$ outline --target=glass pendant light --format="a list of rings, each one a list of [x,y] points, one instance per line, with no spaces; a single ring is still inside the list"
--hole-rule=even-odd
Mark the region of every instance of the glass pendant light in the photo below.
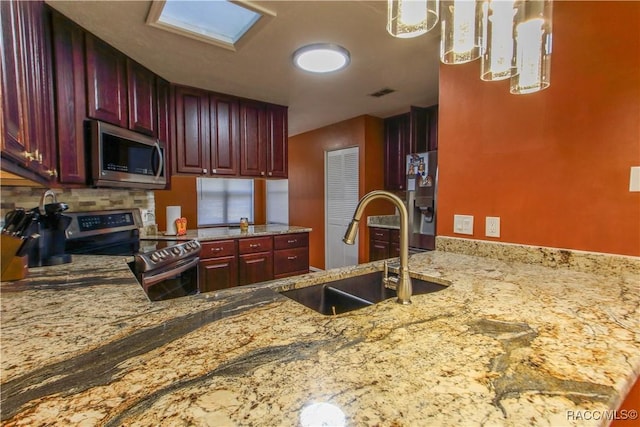
[[[459,64],[475,60],[480,57],[481,25],[482,9],[478,1],[472,0],[452,0],[448,1],[442,1],[442,7],[440,11],[441,29],[441,49],[440,53],[441,61],[446,64]]]
[[[514,35],[515,39],[516,67],[510,81],[510,93],[515,94],[523,94],[535,92],[547,88],[550,84],[550,76],[552,45],[552,0],[534,0],[526,2],[523,21],[516,25]]]
[[[514,60],[514,24],[521,22],[523,9],[523,0],[489,0],[482,3],[482,40],[481,63],[481,79],[485,81],[495,81],[510,78],[515,65]]]
[[[402,38],[409,38],[421,35],[429,31],[435,26],[438,21],[439,9],[439,0],[388,0],[388,11],[387,30],[392,36]]]

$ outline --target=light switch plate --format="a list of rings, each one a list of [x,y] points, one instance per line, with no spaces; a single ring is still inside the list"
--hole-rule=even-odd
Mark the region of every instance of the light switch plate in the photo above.
[[[488,237],[500,237],[500,217],[485,217],[485,235]]]
[[[454,215],[454,233],[461,234],[473,235],[473,221],[474,217],[470,215]]]
[[[629,191],[632,192],[640,192],[640,166],[633,166],[631,167],[630,178]]]

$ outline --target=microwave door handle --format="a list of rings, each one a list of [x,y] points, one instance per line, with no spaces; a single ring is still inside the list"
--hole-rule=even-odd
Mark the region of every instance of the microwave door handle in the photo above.
[[[156,151],[157,149],[158,157],[159,161],[158,170],[155,176],[157,180],[161,175],[163,171],[164,165],[164,161],[162,151],[160,145],[158,141],[156,141],[155,145]]]

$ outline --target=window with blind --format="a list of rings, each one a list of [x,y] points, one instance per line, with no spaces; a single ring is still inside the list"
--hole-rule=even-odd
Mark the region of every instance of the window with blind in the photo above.
[[[196,178],[198,197],[197,204],[198,226],[238,225],[242,217],[247,217],[250,223],[254,223],[254,183],[252,179],[203,178]]]
[[[266,180],[266,216],[268,224],[289,224],[288,180],[284,179],[280,180]]]

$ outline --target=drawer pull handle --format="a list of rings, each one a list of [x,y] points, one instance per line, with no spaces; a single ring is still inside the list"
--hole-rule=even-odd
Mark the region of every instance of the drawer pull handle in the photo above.
[[[375,233],[375,236],[381,237],[384,235],[381,233]]]
[[[217,247],[219,248],[212,248],[212,251],[217,252],[221,251],[224,249],[221,247]]]
[[[250,244],[249,247],[252,248],[257,248],[261,247],[261,244]]]
[[[297,256],[288,256],[287,259],[290,260],[296,260],[297,258]]]
[[[288,240],[287,243],[289,244],[296,243],[297,241],[297,239],[291,239],[293,240]]]

